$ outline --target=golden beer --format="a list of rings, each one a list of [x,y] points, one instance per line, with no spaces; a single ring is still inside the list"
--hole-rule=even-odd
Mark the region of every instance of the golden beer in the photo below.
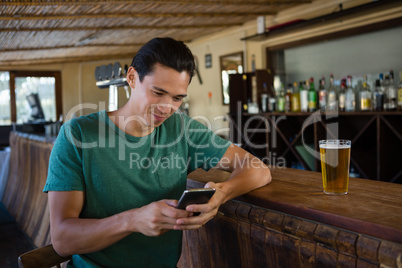
[[[350,154],[351,148],[351,142],[347,140],[324,140],[319,143],[320,151],[322,174],[324,192],[327,194],[347,194],[348,190],[349,178]]]

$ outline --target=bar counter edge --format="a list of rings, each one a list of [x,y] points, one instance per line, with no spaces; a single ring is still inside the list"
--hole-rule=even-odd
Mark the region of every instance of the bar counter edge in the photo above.
[[[275,211],[330,225],[370,236],[376,237],[398,243],[402,243],[402,185],[391,183],[354,178],[350,178],[350,189],[348,195],[332,196],[324,194],[322,190],[321,173],[287,168],[280,168],[270,167],[273,179],[271,183],[235,199],[237,201]],[[202,188],[207,181],[221,182],[227,180],[231,174],[224,171],[212,169],[207,172],[199,169],[188,175],[188,188]]]

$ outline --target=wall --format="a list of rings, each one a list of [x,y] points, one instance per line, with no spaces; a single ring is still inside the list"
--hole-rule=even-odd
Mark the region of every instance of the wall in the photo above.
[[[223,34],[216,34],[209,37],[200,39],[190,43],[189,47],[193,53],[198,59],[199,65],[198,69],[202,78],[202,83],[201,85],[196,75],[189,86],[188,94],[190,107],[189,114],[192,117],[197,117],[200,121],[209,126],[218,134],[228,137],[228,123],[224,117],[229,111],[229,106],[223,104],[220,63],[220,56],[238,52],[246,52],[245,43],[239,40],[245,36],[245,30],[237,28],[229,30]],[[205,54],[212,54],[212,68],[205,68]],[[209,101],[208,92],[212,92],[212,97]]]
[[[400,59],[402,43],[402,27],[399,27],[331,41],[329,41],[285,50],[284,57],[285,55],[286,82],[303,81],[313,76],[316,82],[324,74],[328,81],[330,73],[334,74],[335,79],[340,79],[349,75],[361,78],[364,74],[368,74],[371,81],[378,78],[378,73],[388,73],[390,69],[394,70],[395,84],[399,83],[399,71],[402,71],[402,63]]]
[[[130,66],[132,59],[118,59],[114,60],[102,61],[97,61],[81,63],[78,66],[80,70],[78,75],[80,79],[79,83],[81,92],[77,92],[81,98],[79,103],[86,104],[87,107],[89,103],[90,104],[95,104],[97,108],[87,108],[82,110],[82,114],[86,114],[95,112],[103,109],[107,109],[108,105],[108,100],[109,92],[108,88],[102,89],[98,88],[96,85],[95,75],[94,75],[96,67],[104,64],[106,65],[110,63],[119,62],[122,67],[126,64]],[[127,102],[126,95],[122,86],[119,90],[119,108]]]

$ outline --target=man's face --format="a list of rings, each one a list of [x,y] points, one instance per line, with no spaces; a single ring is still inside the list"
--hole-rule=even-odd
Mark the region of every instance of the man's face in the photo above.
[[[134,68],[130,67],[128,71],[128,77],[131,78],[130,74],[132,73],[134,77],[129,83],[132,89],[133,108],[134,115],[138,116],[143,120],[143,124],[148,127],[156,127],[160,125],[178,109],[182,102],[183,98],[187,96],[187,90],[189,83],[190,77],[188,73],[184,71],[180,73],[173,69],[159,64],[155,64],[153,72],[145,76],[141,83],[137,73]],[[134,80],[134,84],[130,83]]]

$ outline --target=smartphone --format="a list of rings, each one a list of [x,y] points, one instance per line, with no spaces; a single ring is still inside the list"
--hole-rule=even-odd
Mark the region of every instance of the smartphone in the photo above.
[[[185,210],[185,209],[188,205],[195,204],[203,204],[207,203],[214,194],[216,189],[212,188],[197,188],[195,189],[189,189],[184,191],[176,207],[176,208]],[[199,212],[196,212],[192,215],[196,216],[200,214]]]

